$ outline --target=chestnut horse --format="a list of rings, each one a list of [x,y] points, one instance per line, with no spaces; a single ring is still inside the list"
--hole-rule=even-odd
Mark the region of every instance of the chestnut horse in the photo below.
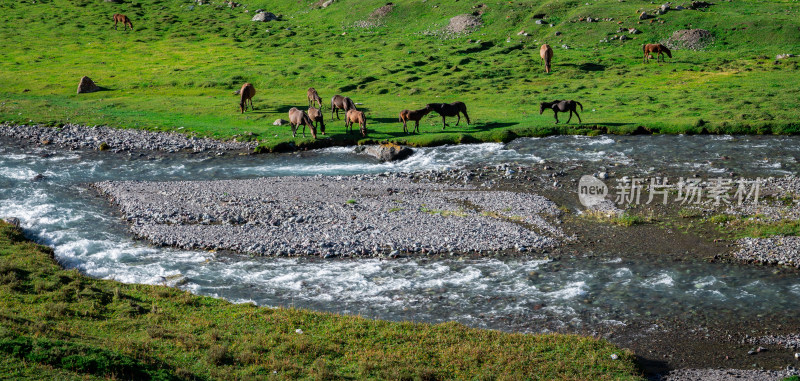
[[[309,107],[313,107],[315,103],[315,102],[318,104],[320,111],[322,107],[321,104],[321,98],[318,94],[315,88],[309,88],[307,91],[307,98],[309,102]]]
[[[463,113],[467,121],[467,124],[470,124],[470,120],[467,114],[467,110],[466,105],[462,102],[457,101],[449,104],[441,103],[435,103],[427,104],[426,107],[439,114],[442,118],[443,125],[442,130],[444,130],[447,125],[445,121],[445,116],[457,116],[458,118],[456,125],[460,122],[460,113]]]
[[[644,55],[643,62],[645,63],[649,62],[651,52],[652,53],[657,53],[657,62],[659,62],[659,57],[661,60],[661,62],[665,62],[663,55],[665,53],[670,58],[672,58],[670,50],[665,46],[661,44],[647,44],[643,45],[643,49]]]
[[[360,130],[362,137],[366,137],[366,119],[364,113],[353,108],[348,110],[346,114],[346,130],[348,134],[352,130],[353,123],[358,123],[360,127]]]
[[[308,107],[308,115],[310,119],[314,122],[316,122],[319,127],[322,134],[323,135],[325,135],[325,130],[324,119],[323,114],[322,114],[320,109],[312,107]]]
[[[346,112],[351,109],[356,109],[354,102],[348,97],[344,97],[337,94],[332,98],[331,103],[331,107],[332,115],[331,119],[333,119],[334,111],[336,114],[336,118],[339,119],[338,110],[340,109]]]
[[[303,125],[303,130],[302,132],[304,138],[305,136],[305,129],[307,125],[311,131],[312,137],[316,140],[316,130],[314,125],[307,113],[303,111],[294,107],[293,107],[288,111],[289,117],[290,125],[292,129],[293,137],[296,137],[296,130],[299,125]]]
[[[579,102],[572,100],[566,100],[558,101],[559,100],[551,102],[542,102],[540,105],[540,116],[545,109],[552,109],[555,114],[556,124],[560,123],[557,116],[558,112],[565,112],[569,111],[570,113],[567,123],[569,123],[571,119],[573,111],[579,120],[579,124],[582,123],[581,119],[577,111],[576,105],[580,105],[581,111],[583,111],[583,106]]]
[[[243,114],[246,109],[246,103],[249,99],[250,105],[251,110],[254,110],[252,99],[255,94],[255,90],[253,85],[249,83],[245,83],[240,90],[239,95],[240,93],[240,109]]]
[[[540,56],[545,65],[546,74],[551,72],[551,62],[553,55],[553,51],[551,47],[547,44],[543,44],[540,48]]]
[[[128,17],[122,14],[114,14],[113,16],[114,26],[116,31],[117,29],[117,24],[118,22],[123,23],[124,30],[127,30],[127,27],[130,27],[131,31],[133,28],[132,23]]]
[[[408,121],[415,121],[415,128],[411,131],[419,133],[419,121],[425,116],[433,110],[426,106],[425,108],[417,110],[402,110],[399,115],[399,121],[403,123],[403,128],[405,133],[408,133],[407,124]]]

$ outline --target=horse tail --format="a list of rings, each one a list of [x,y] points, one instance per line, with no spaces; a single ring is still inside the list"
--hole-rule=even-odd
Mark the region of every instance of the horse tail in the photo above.
[[[583,107],[581,103],[577,101],[574,102],[579,105],[581,109],[581,111],[583,111]]]

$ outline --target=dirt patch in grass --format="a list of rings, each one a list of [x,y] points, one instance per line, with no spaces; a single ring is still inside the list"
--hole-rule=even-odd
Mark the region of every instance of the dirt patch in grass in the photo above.
[[[670,38],[663,42],[668,48],[678,50],[702,50],[714,42],[714,38],[710,31],[702,29],[687,29],[683,30],[679,30],[674,32]]]
[[[465,34],[470,33],[476,30],[482,26],[482,22],[480,17],[469,14],[463,14],[451,18],[449,23],[445,30],[448,32],[458,34]]]

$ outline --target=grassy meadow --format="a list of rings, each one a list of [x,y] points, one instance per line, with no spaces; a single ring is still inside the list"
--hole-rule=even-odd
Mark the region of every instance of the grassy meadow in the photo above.
[[[11,379],[196,379],[419,379],[423,380],[452,379],[633,380],[640,379],[631,353],[598,339],[569,335],[529,335],[474,329],[455,323],[433,325],[404,322],[388,322],[287,308],[260,308],[250,304],[233,304],[219,299],[197,296],[170,287],[126,284],[86,277],[75,270],[63,270],[52,258],[52,250],[27,241],[19,229],[0,221],[0,374]]]
[[[258,139],[263,150],[389,140],[414,145],[485,141],[507,141],[515,137],[560,134],[633,133],[640,125],[655,133],[735,133],[788,134],[800,132],[798,57],[775,61],[776,54],[800,53],[800,4],[796,1],[721,1],[707,9],[671,11],[652,20],[638,21],[640,10],[651,12],[659,5],[646,1],[590,0],[483,1],[399,0],[385,17],[370,19],[370,14],[387,2],[375,0],[337,0],[324,9],[315,1],[253,1],[232,9],[218,0],[202,5],[189,1],[126,0],[121,3],[83,0],[4,0],[0,2],[0,121],[57,125],[68,123],[173,131],[225,139]],[[292,138],[289,126],[272,126],[274,119],[287,117],[289,107],[306,107],[305,91],[314,86],[327,104],[334,93],[350,96],[368,116],[369,139],[344,134],[344,120],[332,121],[326,104],[328,133],[326,139]],[[715,41],[702,51],[676,50],[666,64],[642,64],[641,44],[666,40],[677,29],[702,28],[712,32]],[[441,119],[433,113],[422,121],[420,135],[406,135],[397,119],[400,110],[421,108],[428,102],[464,101],[474,122],[441,129]],[[538,103],[556,99],[578,99],[586,108],[581,114],[584,123],[555,124],[552,112],[539,115]],[[441,32],[452,16],[481,11],[482,26],[469,34],[451,35]],[[256,87],[254,112],[238,113],[238,97],[233,94],[246,81]],[[554,46],[553,73],[545,73],[537,51],[543,41]],[[78,79],[87,74],[105,91],[76,95]],[[110,15],[123,12],[133,20],[134,31],[114,30]],[[263,23],[249,21],[257,8],[280,14],[282,20]],[[614,34],[631,37],[629,41],[611,40]],[[589,22],[577,20],[586,17],[611,21]],[[627,34],[627,28],[637,28],[642,34]]]

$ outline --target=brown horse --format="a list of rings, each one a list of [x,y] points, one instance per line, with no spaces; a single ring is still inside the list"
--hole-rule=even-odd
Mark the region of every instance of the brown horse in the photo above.
[[[131,31],[133,28],[132,24],[130,20],[126,15],[120,14],[114,14],[113,16],[114,26],[116,31],[117,29],[117,23],[123,23],[124,30],[127,30],[127,27],[130,27]]]
[[[323,135],[325,135],[325,130],[324,119],[323,114],[322,114],[320,109],[312,107],[308,107],[308,115],[310,119],[314,122],[316,122],[319,127],[322,134]]]
[[[567,100],[557,101],[559,100],[551,102],[544,102],[540,103],[540,116],[545,109],[552,109],[555,114],[556,124],[560,123],[557,116],[558,112],[565,112],[569,111],[570,113],[567,123],[569,123],[571,119],[573,111],[579,120],[579,124],[582,123],[581,119],[577,111],[576,105],[580,106],[582,112],[584,107],[579,102],[572,100]]]
[[[543,44],[540,48],[540,56],[545,65],[546,74],[551,72],[551,62],[553,55],[553,51],[551,47],[547,44]]]
[[[361,111],[354,109],[349,109],[346,114],[346,130],[348,134],[352,130],[353,123],[358,123],[360,127],[360,130],[362,137],[366,137],[366,121],[365,114]]]
[[[296,130],[299,125],[303,125],[303,130],[302,132],[304,138],[305,136],[305,129],[307,125],[311,132],[313,138],[316,139],[316,130],[314,125],[312,121],[308,115],[303,111],[294,107],[293,107],[288,111],[289,117],[290,125],[292,129],[293,137],[296,137]]]
[[[657,53],[657,62],[659,62],[659,57],[661,60],[661,62],[665,62],[663,55],[665,53],[670,58],[672,58],[670,50],[665,46],[661,44],[643,44],[643,50],[644,54],[643,63],[649,62],[651,53]]]
[[[244,83],[239,93],[240,97],[240,109],[243,114],[246,109],[246,103],[249,99],[250,105],[251,110],[254,110],[252,99],[256,93],[253,85],[249,83]]]
[[[314,106],[315,101],[318,105],[320,110],[322,108],[321,103],[321,98],[318,94],[316,90],[313,88],[309,88],[307,91],[307,98],[309,102],[309,107],[310,107]]]
[[[466,105],[462,102],[457,101],[449,104],[441,103],[435,103],[427,104],[426,107],[439,114],[442,118],[443,125],[442,130],[444,130],[447,125],[445,121],[445,117],[450,116],[457,116],[458,118],[456,125],[460,122],[460,113],[463,113],[467,121],[467,124],[470,124],[470,120],[467,114],[467,110]]]
[[[415,126],[412,132],[419,132],[419,121],[425,116],[433,110],[426,106],[425,108],[417,110],[402,110],[399,115],[399,121],[403,123],[403,128],[405,133],[408,133],[407,124],[408,121],[415,121]]]
[[[331,103],[331,107],[332,115],[331,119],[333,119],[334,111],[336,114],[336,118],[339,119],[338,110],[340,109],[346,112],[352,109],[356,109],[354,102],[348,97],[344,97],[337,94],[332,98]]]

